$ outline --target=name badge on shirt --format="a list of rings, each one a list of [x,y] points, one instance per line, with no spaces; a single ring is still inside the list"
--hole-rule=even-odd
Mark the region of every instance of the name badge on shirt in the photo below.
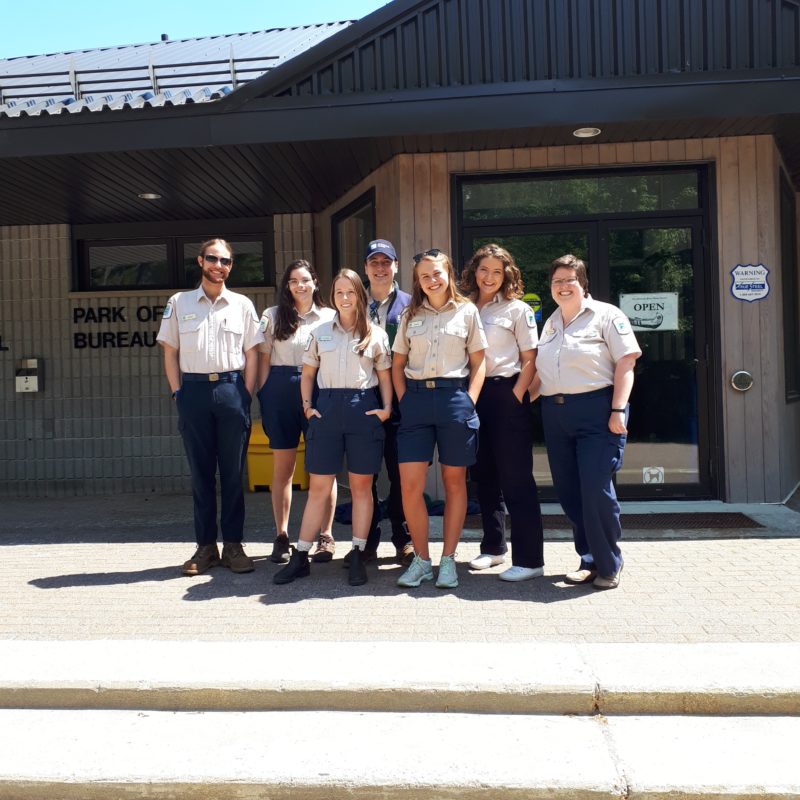
[[[329,335],[321,335],[317,337],[317,341],[323,342],[332,341],[333,336]]]
[[[424,324],[422,320],[413,320],[408,324],[408,328],[415,328],[420,327]]]
[[[197,315],[196,313],[189,313],[191,314],[186,314],[181,317],[182,321],[187,321],[196,319]]]

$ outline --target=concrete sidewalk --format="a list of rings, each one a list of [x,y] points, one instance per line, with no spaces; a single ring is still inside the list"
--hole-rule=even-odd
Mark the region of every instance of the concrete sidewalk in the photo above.
[[[563,539],[546,541],[546,577],[513,585],[496,579],[503,566],[479,573],[469,571],[467,562],[478,552],[477,532],[470,531],[458,551],[460,586],[454,591],[436,590],[431,583],[414,590],[401,590],[394,584],[400,572],[390,544],[381,545],[379,565],[369,567],[369,584],[355,589],[348,586],[340,563],[350,544],[342,540],[333,563],[313,566],[311,577],[286,586],[275,586],[270,579],[278,567],[267,560],[270,546],[266,529],[268,494],[249,498],[248,551],[256,560],[256,572],[237,576],[219,567],[198,578],[182,577],[177,566],[192,553],[189,497],[149,495],[4,502],[0,550],[5,562],[0,589],[0,638],[51,640],[97,639],[506,642],[800,642],[800,569],[800,514],[783,506],[735,506],[767,526],[759,531],[742,531],[747,538],[716,538],[713,531],[680,532],[681,539],[638,540],[636,531],[627,530],[623,546],[626,562],[620,589],[610,592],[566,585],[562,575],[577,564],[571,543]],[[295,514],[303,508],[303,493],[296,493]],[[350,534],[337,526],[337,538]],[[441,545],[433,544],[435,562]]]

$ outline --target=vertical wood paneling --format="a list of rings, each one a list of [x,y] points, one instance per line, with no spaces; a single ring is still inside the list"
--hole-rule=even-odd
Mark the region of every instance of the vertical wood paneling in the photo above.
[[[450,208],[450,188],[446,156],[442,154],[433,154],[430,158],[431,225],[431,240],[434,246],[439,247],[449,253],[453,253],[453,246],[450,228],[451,219]]]
[[[413,160],[414,192],[413,212],[409,208],[409,212],[413,213],[414,225],[414,248],[413,253],[421,252],[435,246],[432,242],[431,203],[430,186],[430,155],[414,155]]]
[[[414,223],[414,216],[409,211],[415,202],[414,193],[414,172],[413,157],[409,155],[402,155],[397,157],[398,167],[398,180],[400,205],[403,210],[400,220],[400,242],[401,252],[405,254],[400,266],[400,284],[409,291],[412,284],[412,265],[411,257],[418,251],[414,249],[415,242]]]
[[[735,301],[730,294],[730,270],[737,264],[741,252],[739,194],[740,179],[738,146],[734,138],[721,139],[718,175],[720,278],[721,335],[722,349],[720,364],[722,373],[719,378],[723,387],[723,406],[725,447],[727,467],[727,497],[744,500],[748,497],[747,482],[744,397],[735,392],[727,390],[731,373],[741,367],[743,355],[742,337],[742,303]]]
[[[745,460],[748,501],[762,500],[764,496],[763,474],[764,470],[762,397],[764,388],[761,372],[761,357],[760,316],[766,311],[765,304],[774,302],[774,294],[765,301],[749,303],[738,301],[731,297],[730,301],[740,306],[742,328],[740,334],[742,345],[740,369],[746,369],[755,375],[754,387],[743,395],[744,415],[744,438],[747,443],[747,456]],[[757,265],[761,261],[758,246],[757,185],[761,177],[757,172],[755,137],[738,137],[735,141],[738,151],[739,181],[738,198],[739,202],[740,250],[736,263]],[[732,263],[725,267],[730,270],[736,264]]]

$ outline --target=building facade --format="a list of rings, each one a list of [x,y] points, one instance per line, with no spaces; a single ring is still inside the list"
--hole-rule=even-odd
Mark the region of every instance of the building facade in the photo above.
[[[525,278],[528,300],[544,320],[552,309],[545,275],[549,260],[571,251],[588,261],[592,295],[625,308],[643,345],[632,402],[631,435],[617,489],[623,498],[714,498],[732,502],[781,502],[800,482],[800,308],[797,190],[800,180],[800,4],[792,0],[669,0],[660,4],[606,0],[396,0],[363,20],[338,27],[293,56],[248,81],[209,89],[190,103],[139,102],[135,90],[88,104],[85,97],[61,104],[0,105],[0,153],[5,179],[0,195],[0,354],[6,378],[0,385],[0,493],[17,496],[184,490],[186,469],[154,334],[167,296],[194,280],[189,265],[198,241],[219,233],[234,242],[241,285],[260,310],[273,302],[275,278],[294,257],[310,258],[327,281],[339,266],[358,266],[364,242],[376,234],[399,247],[402,285],[410,286],[411,255],[434,246],[449,250],[460,264],[482,243],[496,240],[514,252]],[[37,379],[39,392],[17,392],[17,376]],[[547,465],[537,446],[537,479],[547,487]]]

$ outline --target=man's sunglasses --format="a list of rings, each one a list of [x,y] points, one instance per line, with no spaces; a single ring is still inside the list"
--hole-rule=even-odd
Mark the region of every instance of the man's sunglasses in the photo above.
[[[419,253],[413,256],[414,263],[418,263],[425,258],[429,257],[435,259],[439,256],[442,250],[435,248]]]
[[[234,259],[227,257],[219,257],[215,255],[208,254],[204,254],[203,259],[207,262],[213,265],[218,263],[224,267],[230,267]]]

